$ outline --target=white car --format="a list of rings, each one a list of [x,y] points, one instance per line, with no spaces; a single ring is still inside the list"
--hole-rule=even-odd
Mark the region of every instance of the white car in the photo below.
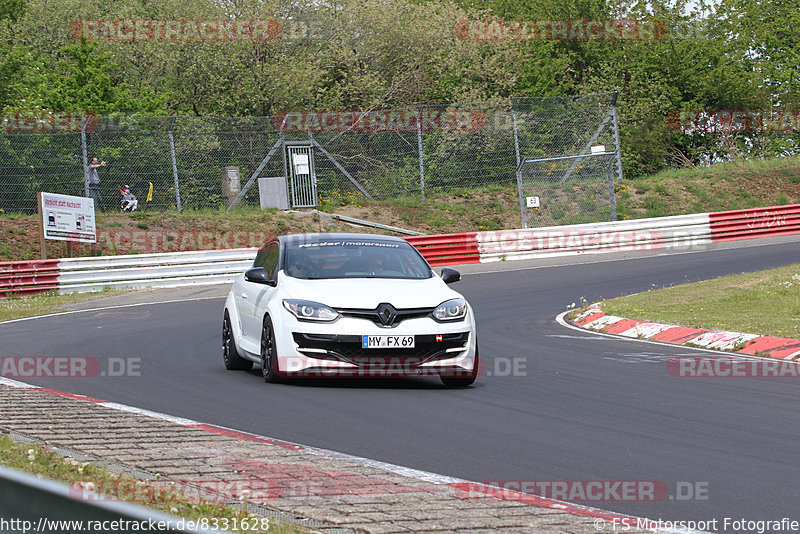
[[[457,270],[446,268],[437,276],[417,250],[403,238],[368,234],[299,234],[277,237],[260,249],[251,268],[236,279],[225,303],[222,338],[224,364],[229,369],[250,370],[255,362],[261,364],[263,377],[269,383],[288,377],[359,377],[438,376],[446,386],[465,387],[473,383],[478,374],[479,360],[474,315],[467,301],[446,285],[461,279]]]

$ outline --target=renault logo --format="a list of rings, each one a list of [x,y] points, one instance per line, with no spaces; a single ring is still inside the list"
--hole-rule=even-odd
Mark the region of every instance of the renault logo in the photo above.
[[[380,303],[376,310],[378,317],[381,322],[383,326],[389,326],[393,325],[397,315],[396,309],[390,304],[386,303]]]

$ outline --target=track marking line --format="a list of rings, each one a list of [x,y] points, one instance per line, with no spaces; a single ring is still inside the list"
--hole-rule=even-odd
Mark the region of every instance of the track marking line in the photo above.
[[[125,304],[86,309],[82,310],[71,310],[40,315],[0,321],[0,326],[8,324],[45,318],[61,316],[81,313],[94,312],[124,308],[142,306],[176,303],[218,299],[224,299],[224,296],[216,297],[201,297],[185,299],[178,299],[162,301]]]

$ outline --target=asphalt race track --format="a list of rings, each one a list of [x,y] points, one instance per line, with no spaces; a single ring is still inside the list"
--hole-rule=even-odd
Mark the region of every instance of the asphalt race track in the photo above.
[[[485,481],[640,480],[664,481],[675,498],[677,483],[708,492],[708,499],[587,503],[610,510],[663,520],[798,519],[800,467],[795,457],[800,443],[800,378],[674,378],[667,373],[666,360],[674,355],[707,354],[684,348],[606,338],[563,328],[553,318],[582,297],[591,301],[666,285],[800,262],[800,240],[777,245],[750,246],[706,252],[467,275],[455,286],[472,302],[478,321],[480,350],[490,376],[481,376],[473,387],[462,390],[445,389],[435,379],[305,381],[289,385],[264,383],[257,367],[250,373],[225,371],[220,353],[223,298],[78,313],[0,325],[1,356],[92,356],[107,370],[109,358],[140,358],[140,376],[97,376],[93,378],[34,378],[26,382],[287,440],[462,478]]]

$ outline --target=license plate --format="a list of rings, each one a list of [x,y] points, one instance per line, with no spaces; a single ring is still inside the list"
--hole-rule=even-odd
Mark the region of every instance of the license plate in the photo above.
[[[379,335],[378,335],[362,335],[362,348],[366,349],[381,348],[414,348],[415,344],[415,340],[414,336]]]

